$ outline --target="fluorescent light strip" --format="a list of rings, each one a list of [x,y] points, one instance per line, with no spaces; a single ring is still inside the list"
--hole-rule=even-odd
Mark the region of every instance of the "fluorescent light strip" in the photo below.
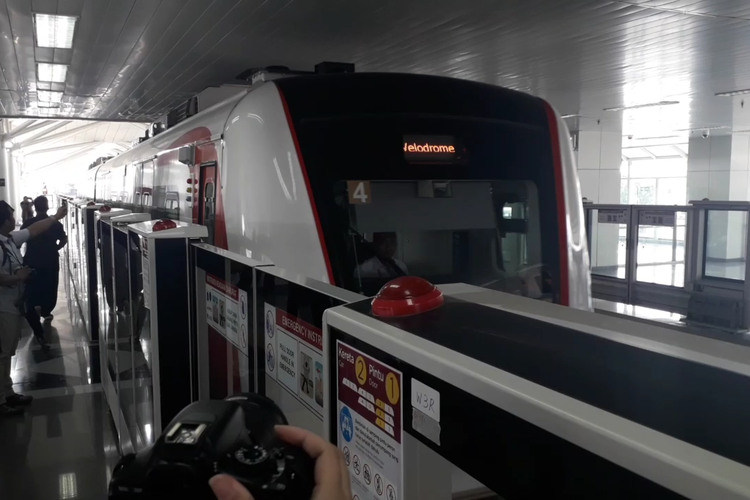
[[[63,92],[51,91],[42,90],[38,90],[37,93],[38,100],[41,102],[51,102],[58,103],[62,101]]]
[[[611,112],[628,110],[664,106],[680,104],[680,101],[661,101],[659,102],[637,105],[622,107],[605,108],[603,111],[607,112]]]
[[[562,115],[561,118],[564,119],[574,118],[581,117],[581,115],[579,114],[569,114],[565,115]]]
[[[730,97],[742,95],[746,94],[750,94],[750,89],[742,89],[744,90],[739,90],[724,92],[716,93],[715,96],[720,97]]]
[[[40,108],[60,108],[60,103],[48,102],[43,102],[41,101],[37,103],[37,107]]]
[[[37,46],[41,48],[51,48],[72,49],[74,34],[77,17],[35,13],[34,16],[34,22]]]
[[[61,64],[37,63],[38,75],[38,80],[41,82],[54,82],[61,83],[65,82],[68,69],[68,65]]]
[[[729,128],[728,126],[713,126],[709,127],[702,127],[686,129],[681,129],[673,130],[676,132],[693,132],[698,131],[713,130],[717,130]]]

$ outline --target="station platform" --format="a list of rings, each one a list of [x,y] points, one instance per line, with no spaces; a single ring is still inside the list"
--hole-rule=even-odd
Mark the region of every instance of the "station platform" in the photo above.
[[[12,376],[15,392],[33,396],[34,400],[23,417],[0,419],[0,490],[3,499],[49,500],[55,499],[101,500],[106,498],[109,478],[120,456],[109,411],[101,386],[98,348],[91,346],[70,289],[70,280],[62,276],[53,321],[45,326],[45,332],[50,348],[44,351],[35,341],[30,329],[25,329],[16,355],[13,360]]]

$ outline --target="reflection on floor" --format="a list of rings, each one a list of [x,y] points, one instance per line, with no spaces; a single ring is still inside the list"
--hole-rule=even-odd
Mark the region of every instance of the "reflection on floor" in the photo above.
[[[684,244],[680,242],[674,246],[670,245],[649,243],[639,243],[637,255],[636,280],[640,282],[682,287],[684,286],[685,267],[684,262],[685,255]],[[595,249],[592,253],[592,273],[596,275],[625,279],[626,253],[624,241],[620,241],[616,249],[616,255],[613,247],[612,252],[607,253],[602,249]],[[706,277],[739,280],[745,280],[746,259],[721,259],[715,258],[706,261],[704,273]],[[616,266],[614,262],[615,257],[617,261]]]
[[[0,499],[38,500],[63,499],[100,500],[107,498],[107,484],[118,455],[114,434],[99,378],[98,349],[89,346],[84,328],[75,308],[68,301],[69,295],[63,286],[66,280],[62,279],[58,303],[52,324],[48,326],[47,339],[52,348],[44,352],[32,339],[30,330],[25,331],[14,360],[12,376],[16,392],[32,395],[35,399],[24,417],[7,418],[0,420]]]

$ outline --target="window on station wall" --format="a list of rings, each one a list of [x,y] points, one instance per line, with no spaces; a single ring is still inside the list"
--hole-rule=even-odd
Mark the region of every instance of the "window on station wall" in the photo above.
[[[622,204],[653,205],[685,205],[687,201],[687,158],[679,156],[675,157],[658,157],[652,158],[637,157],[630,159],[623,159],[621,170],[620,200]],[[647,148],[655,157],[657,152],[662,153],[661,148],[667,148],[674,152],[674,146],[659,146]]]

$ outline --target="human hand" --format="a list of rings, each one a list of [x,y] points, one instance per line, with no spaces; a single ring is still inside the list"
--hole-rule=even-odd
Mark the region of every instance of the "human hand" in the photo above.
[[[68,210],[67,204],[63,204],[57,211],[55,217],[58,221],[66,217]]]
[[[351,490],[349,474],[339,449],[316,434],[299,428],[287,426],[277,426],[276,431],[278,436],[287,443],[302,448],[311,458],[315,459],[315,486],[311,500],[351,500]],[[218,475],[211,478],[209,483],[218,500],[254,500],[251,494],[235,479],[227,475]]]
[[[25,282],[33,271],[34,270],[28,267],[24,267],[19,269],[18,269],[15,274],[19,279],[21,282]]]

